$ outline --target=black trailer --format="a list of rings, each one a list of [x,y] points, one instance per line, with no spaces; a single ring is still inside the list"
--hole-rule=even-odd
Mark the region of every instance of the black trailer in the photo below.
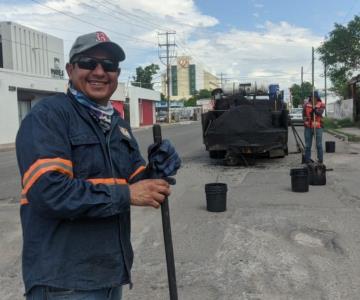
[[[238,92],[226,95],[221,88],[213,91],[214,109],[202,114],[203,141],[211,158],[224,158],[226,165],[236,165],[241,163],[248,164],[249,160],[253,161],[253,158],[260,155],[266,155],[269,157],[283,157],[288,154],[288,112],[283,101],[283,94],[278,91],[273,92],[255,91],[251,92],[249,88],[245,88],[241,85]]]

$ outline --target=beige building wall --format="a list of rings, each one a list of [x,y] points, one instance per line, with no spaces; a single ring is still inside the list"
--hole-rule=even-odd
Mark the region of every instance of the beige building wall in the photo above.
[[[167,93],[166,78],[166,73],[163,73],[161,76],[161,93],[166,97],[167,97]]]
[[[178,56],[176,63],[177,70],[176,74],[177,78],[177,95],[173,95],[172,92],[173,90],[171,85],[170,88],[170,100],[182,100],[187,99],[191,97],[190,90],[189,65],[194,63],[195,69],[196,90],[206,89],[211,90],[220,86],[218,85],[219,79],[214,75],[209,72],[204,70],[201,66],[195,64],[190,56]],[[166,74],[164,74],[162,78],[162,92],[167,96],[166,87]],[[173,81],[170,77],[170,85]],[[171,77],[171,71],[170,74]]]
[[[220,87],[219,82],[219,78],[209,72],[205,71],[204,72],[204,89],[210,90],[210,91],[216,88],[218,88]]]
[[[190,95],[189,94],[189,68],[190,60],[191,58],[187,56],[181,56],[183,57],[178,57],[177,62],[177,70],[178,90],[178,95],[172,97],[174,100],[187,99],[192,96]]]

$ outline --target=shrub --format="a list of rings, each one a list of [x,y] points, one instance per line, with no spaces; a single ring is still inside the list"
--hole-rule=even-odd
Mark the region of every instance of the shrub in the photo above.
[[[350,118],[340,119],[325,118],[323,119],[324,123],[324,128],[332,129],[348,127],[352,127],[354,126],[354,122],[349,119]]]

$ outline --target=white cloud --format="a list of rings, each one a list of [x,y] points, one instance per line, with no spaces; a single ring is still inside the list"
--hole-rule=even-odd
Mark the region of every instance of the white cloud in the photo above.
[[[180,33],[186,38],[197,29],[216,25],[218,22],[216,18],[202,14],[197,8],[192,0],[169,0],[165,1],[155,0],[150,1],[144,0],[95,0],[91,1],[81,0],[66,0],[62,1],[48,0],[39,4],[32,2],[24,4],[0,4],[0,20],[17,22],[21,24],[58,37],[63,39],[66,59],[72,43],[78,35],[98,30],[105,31],[111,39],[121,44],[127,53],[127,59],[124,64],[124,70],[135,71],[136,66],[151,61],[158,63],[157,53],[158,43],[158,31],[173,30]]]
[[[300,70],[302,65],[305,69],[304,80],[311,81],[310,67],[311,61],[311,47],[315,47],[319,46],[322,38],[312,34],[310,30],[293,26],[285,22],[276,23],[266,22],[263,29],[259,32],[234,29],[224,34],[217,33],[210,39],[194,42],[190,45],[194,53],[203,58],[205,65],[210,65],[215,68],[218,72],[226,72],[228,77],[237,78],[241,81],[263,81],[267,83],[276,82],[280,83],[284,88],[296,83],[300,83]],[[323,86],[322,79],[317,75],[322,72],[322,65],[317,60],[316,65],[317,80],[316,86]],[[238,65],[233,65],[235,61]]]
[[[226,32],[218,32],[212,28],[220,22],[214,17],[205,15],[199,11],[193,0],[131,0],[95,0],[91,1],[79,0],[71,0],[57,1],[53,0],[41,3],[72,16],[73,18],[34,3],[18,4],[0,4],[0,20],[17,22],[56,36],[64,40],[66,58],[73,41],[78,35],[98,30],[103,30],[115,41],[122,45],[127,54],[127,59],[123,65],[124,73],[120,80],[125,80],[134,73],[137,66],[146,64],[150,62],[161,64],[158,58],[158,31],[171,30],[176,30],[176,41],[179,47],[178,52],[193,56],[197,62],[201,62],[209,69],[243,81],[265,80],[273,82],[278,82],[284,87],[300,81],[300,69],[303,65],[306,72],[312,69],[308,67],[311,61],[311,47],[319,45],[322,38],[313,34],[309,29],[294,26],[286,22],[257,24],[256,31],[246,31],[236,28],[234,23]],[[261,9],[263,5],[255,2],[254,7]],[[311,81],[309,74],[305,74],[303,79]],[[86,23],[82,23],[74,18],[82,19]]]

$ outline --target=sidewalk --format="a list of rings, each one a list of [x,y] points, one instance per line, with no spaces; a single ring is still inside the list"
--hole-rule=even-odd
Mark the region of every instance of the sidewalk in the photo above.
[[[0,144],[0,152],[3,152],[13,150],[15,149],[15,143],[9,143],[7,144]]]
[[[360,151],[360,128],[356,127],[348,127],[344,128],[337,128],[335,132],[335,130],[327,129],[326,131],[334,137],[342,140],[348,145],[350,153],[359,153]]]
[[[350,127],[348,128],[342,128],[337,130],[343,132],[345,132],[343,133],[354,135],[358,137],[360,137],[360,128],[356,127]]]
[[[349,141],[349,135],[354,136],[355,138],[360,140],[360,128],[356,127],[348,127],[344,128],[338,128],[334,130],[335,129],[326,129],[327,132],[343,140],[348,143],[349,142],[356,143],[356,141]]]

